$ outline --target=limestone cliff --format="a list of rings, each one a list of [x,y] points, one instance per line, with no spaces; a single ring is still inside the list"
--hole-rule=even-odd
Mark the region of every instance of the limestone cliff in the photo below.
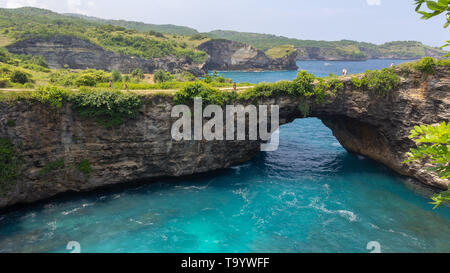
[[[324,47],[313,46],[309,47],[296,47],[297,60],[315,60],[338,61],[362,61],[370,59],[402,59],[406,60],[419,59],[425,56],[436,58],[440,58],[446,53],[439,49],[425,46],[417,42],[406,42],[401,44],[404,48],[402,50],[396,49],[394,45],[389,47],[385,45],[377,46],[355,46],[348,48],[342,48],[334,46]],[[393,42],[387,44],[395,44],[401,42]]]
[[[414,126],[440,123],[444,121],[450,122],[450,68],[439,68],[434,75],[411,75],[407,78],[403,78],[400,88],[385,97],[369,92],[360,92],[353,90],[350,78],[345,81],[346,90],[333,98],[329,104],[322,104],[313,106],[312,113],[323,121],[325,125],[332,129],[333,133],[342,145],[350,152],[363,155],[382,163],[400,174],[418,179],[422,183],[446,190],[450,180],[443,180],[427,170],[422,164],[416,162],[405,164],[400,164],[407,159],[406,152],[416,145],[408,137]]]
[[[259,141],[174,141],[171,137],[171,126],[175,119],[170,118],[171,109],[174,105],[172,98],[167,96],[151,96],[146,98],[138,116],[113,129],[105,129],[92,120],[83,119],[73,112],[68,103],[61,108],[54,108],[31,101],[23,100],[12,103],[0,103],[0,137],[9,139],[14,143],[22,160],[20,177],[16,183],[11,183],[0,196],[0,207],[40,200],[60,193],[85,191],[116,184],[167,176],[181,176],[217,170],[249,160],[260,151]],[[430,124],[450,120],[450,69],[446,67],[437,69],[436,73],[425,78],[421,75],[412,75],[402,79],[401,87],[385,96],[353,89],[350,78],[344,78],[345,89],[329,99],[328,103],[312,104],[311,116],[320,118],[332,131],[341,144],[350,152],[366,156],[382,163],[400,174],[415,178],[425,184],[442,189],[446,188],[449,181],[440,179],[426,170],[418,163],[400,164],[406,157],[405,153],[415,144],[408,138],[411,129],[417,124]],[[299,100],[288,97],[261,99],[259,103],[268,105],[277,103],[280,107],[280,123],[284,124],[303,116],[298,109]],[[43,168],[55,160],[64,160],[64,168],[45,173]],[[88,159],[93,171],[86,175],[75,166]]]
[[[209,56],[203,68],[206,70],[247,70],[251,71],[274,70],[297,70],[296,59],[295,53],[285,57],[277,59],[273,59],[269,57],[263,52],[249,45],[237,42],[220,39],[216,40],[211,40],[200,45],[197,49],[207,52]]]
[[[87,41],[71,36],[52,36],[50,37],[43,37],[24,40],[11,45],[7,46],[8,51],[15,54],[21,54],[40,55],[44,57],[52,68],[62,68],[66,65],[73,69],[82,69],[91,68],[109,71],[116,69],[123,73],[129,73],[136,68],[140,68],[146,73],[151,73],[158,69],[160,69],[174,73],[177,72],[188,71],[199,76],[203,75],[203,71],[200,69],[203,64],[195,64],[190,58],[179,58],[175,56],[171,56],[160,58],[146,59],[117,54],[113,52],[104,50],[104,49]]]

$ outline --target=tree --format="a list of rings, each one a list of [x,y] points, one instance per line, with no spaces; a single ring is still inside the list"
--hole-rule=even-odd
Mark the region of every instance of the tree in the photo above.
[[[132,71],[131,76],[136,79],[141,80],[145,78],[145,76],[142,70],[140,69],[136,69]]]
[[[429,170],[436,172],[440,178],[445,179],[450,178],[450,123],[443,122],[437,126],[427,125],[416,126],[411,132],[410,138],[416,143],[417,147],[412,149],[407,154],[409,158],[405,163],[420,160],[424,160],[433,165]],[[431,197],[436,208],[444,202],[450,202],[450,189],[440,194]]]
[[[118,70],[114,69],[113,71],[112,69],[112,79],[114,82],[118,82],[122,81],[122,76],[120,72]]]
[[[16,83],[24,84],[30,81],[30,77],[28,73],[18,70],[14,70],[16,71],[13,71],[10,77],[11,82]]]
[[[417,12],[422,15],[422,19],[428,20],[429,19],[439,15],[447,11],[446,16],[446,23],[444,24],[444,28],[447,28],[450,24],[450,0],[440,0],[436,1],[422,0],[415,0],[416,8],[416,12]],[[425,3],[426,5],[429,10],[428,12],[420,10]],[[445,47],[450,46],[450,40],[448,40],[444,46],[441,47]],[[446,57],[450,56],[450,52],[449,54],[445,55]]]
[[[156,83],[160,83],[169,81],[173,79],[174,77],[169,73],[162,70],[157,70],[154,74],[154,80]]]

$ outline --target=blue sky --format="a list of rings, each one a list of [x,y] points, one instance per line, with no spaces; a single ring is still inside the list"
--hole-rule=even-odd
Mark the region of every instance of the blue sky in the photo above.
[[[414,0],[274,0],[138,0],[115,1],[111,0],[0,0],[0,7],[13,8],[23,6],[32,6],[46,8],[59,12],[83,13],[87,15],[110,19],[124,19],[159,24],[172,24],[188,26],[204,32],[216,29],[221,29],[276,34],[294,38],[318,40],[336,40],[347,39],[370,42],[379,44],[384,42],[398,40],[417,40],[433,46],[439,46],[450,39],[448,30],[443,29],[444,16],[426,21],[420,19],[419,15],[414,12]]]

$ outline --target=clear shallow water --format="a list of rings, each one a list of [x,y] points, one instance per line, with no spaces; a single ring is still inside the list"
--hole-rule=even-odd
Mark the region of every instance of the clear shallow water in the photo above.
[[[368,252],[365,247],[369,241],[379,241],[383,252],[450,252],[450,210],[447,206],[434,211],[428,201],[428,193],[403,182],[400,178],[386,168],[370,160],[348,154],[339,144],[328,129],[317,119],[303,119],[284,126],[281,131],[280,149],[275,152],[263,153],[251,162],[215,173],[181,180],[163,180],[158,183],[128,189],[88,194],[81,196],[55,200],[26,209],[0,216],[0,252],[68,252],[65,248],[68,241],[79,241],[83,252]]]
[[[298,61],[297,64],[300,70],[305,70],[319,77],[329,76],[330,72],[336,75],[341,75],[343,68],[347,69],[349,74],[364,73],[367,69],[374,70],[381,69],[390,66],[394,61],[395,65],[410,61],[406,60],[401,60],[393,59],[379,60],[374,59],[360,62],[348,61]],[[275,71],[253,72],[240,72],[232,71],[228,72],[224,71],[219,72],[227,78],[229,78],[238,83],[243,82],[257,83],[264,82],[274,82],[282,80],[291,80],[295,79],[297,75],[297,71]]]
[[[379,241],[382,252],[450,252],[450,207],[442,207],[435,211],[428,203],[431,193],[420,186],[408,183],[385,167],[370,160],[348,154],[332,135],[331,131],[316,119],[302,119],[281,127],[280,149],[276,152],[262,153],[251,162],[210,174],[175,180],[161,180],[156,183],[126,189],[96,192],[60,198],[6,214],[0,214],[0,252],[69,252],[66,248],[68,241],[79,241],[82,252],[367,252],[366,247],[369,241]],[[242,81],[257,82],[261,73],[266,73],[265,81],[275,81],[280,79],[269,75],[279,75],[284,72],[229,72],[240,77]],[[378,62],[349,62],[348,70],[352,73],[389,66],[393,60],[385,60],[382,67],[374,67]],[[306,62],[310,65],[308,70],[318,76],[336,72],[319,62]],[[295,72],[290,77],[295,78]]]

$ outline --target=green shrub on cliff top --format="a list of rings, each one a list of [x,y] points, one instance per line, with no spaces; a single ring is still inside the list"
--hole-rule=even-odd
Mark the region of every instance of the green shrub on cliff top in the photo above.
[[[377,92],[385,96],[389,92],[399,87],[401,81],[399,76],[395,73],[393,69],[389,68],[387,68],[377,71],[366,71],[365,76],[363,79],[363,83],[366,85],[369,90]]]
[[[294,82],[295,90],[293,94],[290,95],[301,96],[312,96],[314,93],[314,88],[313,84],[315,79],[315,76],[309,73],[304,70],[301,70],[297,75],[296,79],[294,79],[293,84]]]
[[[430,57],[425,57],[418,61],[409,63],[404,63],[397,66],[401,69],[401,70],[403,74],[408,75],[411,73],[422,73],[426,75],[431,75],[435,73],[437,67],[446,67],[450,66],[450,59],[442,59],[440,60],[434,59]]]
[[[383,68],[385,69],[372,71],[367,70],[364,75],[361,79],[357,78],[352,78],[352,82],[354,86],[358,89],[364,89],[379,93],[379,94],[384,95],[388,94],[391,91],[399,87],[401,80],[399,76],[395,73],[394,69],[390,68]]]
[[[224,93],[217,89],[213,88],[206,84],[202,82],[198,81],[199,82],[189,83],[183,88],[175,93],[174,98],[175,103],[180,104],[192,104],[195,97],[201,97],[204,105],[222,105],[226,103]]]
[[[69,91],[53,86],[47,86],[45,87],[40,87],[35,91],[31,94],[31,98],[43,104],[48,104],[54,107],[62,107],[63,103],[69,96]]]
[[[257,85],[253,88],[247,90],[239,94],[239,98],[245,100],[249,100],[267,97],[278,97],[282,96],[303,97],[309,97],[313,95],[316,91],[314,85],[315,76],[304,71],[300,71],[297,76],[293,81],[281,81],[273,83],[261,83]]]
[[[429,57],[425,57],[415,64],[415,68],[419,71],[420,71],[426,74],[434,74],[436,64],[437,64],[435,60],[433,58]]]
[[[110,128],[121,124],[128,118],[132,118],[137,115],[139,110],[142,105],[142,101],[138,95],[116,91],[105,90],[103,91],[96,91],[84,90],[73,94],[69,97],[69,101],[73,104],[73,109],[79,113],[82,117],[89,118],[94,118],[98,123],[106,128]]]
[[[328,79],[316,78],[315,76],[304,71],[300,71],[297,76],[293,81],[281,81],[273,83],[262,83],[257,85],[253,88],[245,91],[239,94],[239,98],[245,100],[249,100],[267,97],[272,97],[289,96],[297,98],[314,98],[317,103],[323,102],[326,96],[330,94],[344,89],[343,83],[337,78]]]

